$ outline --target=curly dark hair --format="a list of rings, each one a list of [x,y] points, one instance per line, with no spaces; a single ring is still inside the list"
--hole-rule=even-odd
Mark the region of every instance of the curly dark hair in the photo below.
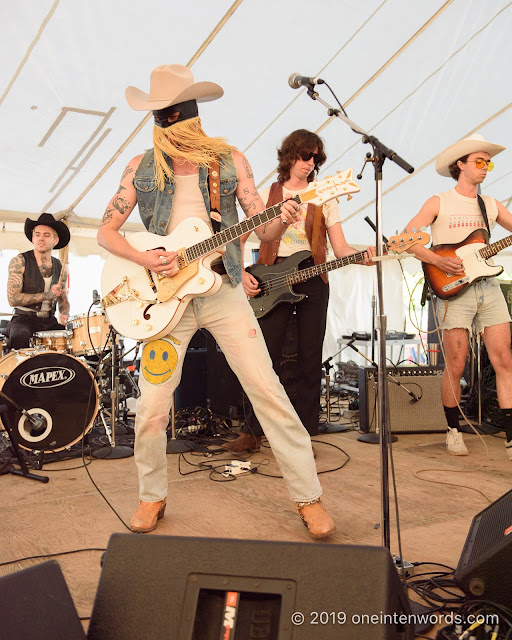
[[[279,164],[277,169],[278,175],[278,182],[282,184],[289,179],[292,166],[304,155],[316,151],[319,157],[318,162],[316,162],[313,170],[309,175],[307,179],[309,183],[314,180],[321,166],[326,160],[323,142],[319,136],[314,133],[304,129],[300,129],[293,132],[286,137],[281,144],[281,148],[277,150]]]
[[[458,181],[460,174],[460,169],[458,165],[459,160],[465,164],[470,154],[466,154],[466,155],[460,158],[453,163],[449,165],[448,169],[451,176],[455,181]]]

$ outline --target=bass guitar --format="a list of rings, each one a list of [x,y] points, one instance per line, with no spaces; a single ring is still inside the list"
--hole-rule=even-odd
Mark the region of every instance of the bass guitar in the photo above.
[[[159,249],[176,252],[179,271],[175,276],[161,276],[124,258],[109,253],[103,268],[101,281],[102,295],[102,306],[106,310],[109,320],[117,332],[126,337],[139,341],[150,341],[165,336],[178,324],[189,302],[197,295],[206,296],[214,294],[221,288],[222,278],[210,268],[212,261],[221,257],[227,244],[273,220],[281,214],[281,202],[214,235],[206,221],[193,217],[183,220],[169,236],[162,236],[146,232],[135,233],[125,238],[133,247],[140,251]],[[291,199],[299,204],[309,202],[320,205],[332,199],[360,191],[360,187],[352,178],[352,168],[309,184],[307,190]]]
[[[252,308],[257,318],[263,317],[279,304],[284,302],[293,303],[300,302],[305,296],[294,292],[293,285],[303,282],[317,276],[364,260],[364,251],[356,253],[324,263],[301,269],[300,264],[312,255],[309,251],[302,251],[291,255],[279,263],[268,266],[260,264],[253,265],[247,269],[258,281],[261,292],[256,296],[249,299]],[[427,244],[430,240],[429,234],[421,232],[391,237],[385,246],[385,250],[397,253],[401,253],[415,244]]]
[[[450,300],[457,298],[474,282],[486,277],[493,277],[503,273],[503,267],[490,264],[486,261],[503,249],[512,245],[512,235],[491,244],[487,244],[489,236],[486,230],[478,229],[467,236],[465,240],[458,244],[447,244],[434,246],[429,249],[441,257],[461,258],[464,273],[456,275],[446,272],[431,264],[422,263],[424,275],[432,290],[439,299]]]

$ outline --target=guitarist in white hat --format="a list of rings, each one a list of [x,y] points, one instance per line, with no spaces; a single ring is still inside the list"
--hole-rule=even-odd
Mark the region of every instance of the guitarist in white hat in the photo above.
[[[242,287],[240,243],[236,241],[228,244],[223,259],[211,265],[222,277],[222,286],[215,295],[195,297],[186,308],[180,321],[168,336],[146,344],[142,352],[140,384],[142,394],[137,404],[135,431],[135,457],[139,478],[139,506],[130,523],[133,532],[145,532],[153,530],[165,512],[167,488],[166,431],[174,391],[180,380],[182,366],[189,341],[198,328],[206,328],[213,334],[248,395],[265,432],[299,514],[313,537],[326,537],[334,531],[334,523],[319,500],[322,492],[317,475],[310,440],[275,373],[259,326]],[[119,189],[108,204],[98,235],[98,242],[110,252],[147,268],[154,274],[166,277],[179,273],[175,252],[161,249],[137,251],[119,231],[137,203],[143,223],[150,232],[165,236],[187,217],[201,218],[213,226],[218,222],[221,230],[238,223],[235,196],[247,217],[264,210],[264,206],[255,188],[252,170],[246,158],[223,139],[208,137],[202,129],[196,103],[219,99],[223,94],[221,86],[210,82],[194,82],[192,71],[181,65],[167,65],[155,68],[151,75],[149,95],[131,86],[126,91],[127,100],[132,109],[154,112],[153,149],[132,159],[124,171]],[[272,241],[297,219],[299,204],[290,200],[282,206],[280,215],[256,231],[262,240]],[[217,191],[220,195],[220,204],[214,209]]]
[[[506,147],[488,142],[479,134],[473,135],[448,147],[436,158],[436,170],[440,175],[453,178],[457,183],[454,188],[431,197],[407,226],[408,231],[414,228],[431,227],[433,250],[418,246],[413,247],[410,252],[423,262],[426,277],[437,296],[437,317],[442,329],[446,364],[442,382],[442,399],[448,424],[447,451],[453,455],[468,455],[459,424],[460,383],[468,352],[469,331],[481,334],[496,375],[497,395],[506,434],[506,449],[508,457],[512,462],[512,364],[510,326],[510,315],[498,282],[494,277],[480,277],[478,273],[479,265],[472,257],[472,246],[485,248],[490,228],[496,223],[512,232],[512,214],[498,201],[488,195],[478,196],[478,188],[494,165],[491,159]],[[456,249],[468,256],[462,259],[455,253]]]

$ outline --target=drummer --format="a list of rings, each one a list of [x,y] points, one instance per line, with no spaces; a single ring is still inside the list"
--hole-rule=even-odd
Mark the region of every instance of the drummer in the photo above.
[[[14,309],[12,318],[7,327],[8,345],[9,349],[21,349],[29,347],[32,335],[37,332],[59,330],[65,329],[65,324],[69,316],[70,307],[66,289],[67,279],[66,266],[62,266],[61,261],[52,256],[52,251],[67,246],[70,240],[70,234],[67,226],[62,222],[56,220],[50,213],[42,213],[37,220],[26,219],[24,230],[27,237],[34,245],[33,249],[15,256],[9,263],[7,290],[8,302]],[[54,314],[58,304],[59,322]]]

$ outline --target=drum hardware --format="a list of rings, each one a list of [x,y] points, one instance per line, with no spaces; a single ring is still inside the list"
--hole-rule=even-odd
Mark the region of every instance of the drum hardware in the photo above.
[[[13,428],[7,410],[7,405],[0,403],[0,415],[7,434],[9,438],[12,448],[18,460],[20,469],[10,469],[6,472],[46,483],[50,480],[47,476],[41,476],[30,472],[28,468],[24,454],[21,450],[16,439],[13,435]],[[0,390],[0,396],[17,408],[30,422],[34,424],[35,428],[40,428],[40,417],[33,414],[31,415]]]
[[[110,430],[104,417],[107,411],[103,405],[99,415],[110,444],[100,448],[92,452],[92,457],[100,459],[119,459],[129,457],[135,454],[132,447],[116,445],[115,437],[116,435],[116,424],[119,414],[119,404],[120,362],[122,362],[122,354],[120,360],[119,351],[119,345],[121,342],[121,354],[123,353],[124,343],[118,333],[111,326],[110,333],[113,336],[111,342],[112,346],[110,352],[103,361],[100,361],[99,366],[104,366],[110,359],[111,363],[111,375],[110,379],[111,385],[110,396],[111,406],[109,414],[110,420]]]

